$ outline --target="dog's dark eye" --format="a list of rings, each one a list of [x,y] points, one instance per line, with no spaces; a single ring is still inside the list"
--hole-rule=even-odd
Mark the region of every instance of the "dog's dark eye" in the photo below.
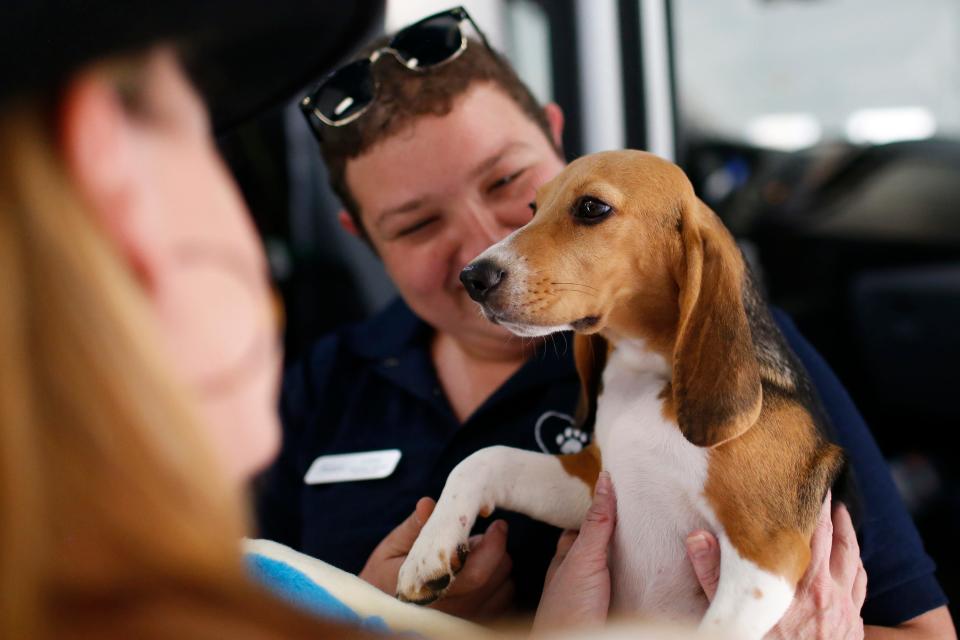
[[[573,213],[574,218],[581,222],[590,224],[599,222],[608,216],[614,210],[611,206],[596,198],[590,196],[586,196],[579,199],[574,206]]]

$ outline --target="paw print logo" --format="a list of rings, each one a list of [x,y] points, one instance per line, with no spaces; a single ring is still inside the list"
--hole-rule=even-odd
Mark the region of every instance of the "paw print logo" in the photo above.
[[[562,454],[571,454],[580,452],[586,446],[589,441],[589,436],[578,428],[572,427],[567,427],[562,434],[556,435],[556,441]]]
[[[535,431],[535,437],[538,445],[544,453],[553,454],[573,454],[582,451],[590,441],[590,434],[581,430],[575,426],[573,418],[567,414],[555,411],[548,411],[541,415],[536,424]]]

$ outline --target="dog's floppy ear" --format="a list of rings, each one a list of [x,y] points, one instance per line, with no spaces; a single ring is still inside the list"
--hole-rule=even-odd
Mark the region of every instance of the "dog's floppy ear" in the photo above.
[[[672,389],[679,427],[686,438],[696,446],[713,447],[743,434],[756,420],[761,409],[762,391],[759,369],[742,295],[746,267],[735,242],[717,216],[692,193],[684,204],[681,213],[682,260],[677,270],[680,312],[674,355]]]
[[[576,425],[582,429],[592,429],[596,417],[597,399],[602,389],[602,376],[606,361],[609,346],[607,340],[598,333],[586,335],[577,333],[574,338],[574,354],[576,366],[581,382],[581,390],[575,416]]]

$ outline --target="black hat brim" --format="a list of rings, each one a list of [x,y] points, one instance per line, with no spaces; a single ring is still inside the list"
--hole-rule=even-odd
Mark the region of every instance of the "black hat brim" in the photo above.
[[[359,45],[381,32],[383,27],[383,2],[365,1],[334,2],[323,0],[319,2],[303,2],[313,8],[299,7],[295,10],[288,9],[283,19],[268,27],[253,24],[225,42],[202,42],[194,49],[185,51],[187,68],[194,82],[208,104],[215,130],[222,132],[273,106],[289,99],[318,80],[337,63],[352,55]]]
[[[84,65],[107,56],[144,49],[167,41],[180,49],[187,70],[208,105],[216,133],[220,133],[274,105],[293,97],[383,28],[383,0],[125,0],[3,0],[10,3],[0,13],[0,100],[26,91],[55,88]]]

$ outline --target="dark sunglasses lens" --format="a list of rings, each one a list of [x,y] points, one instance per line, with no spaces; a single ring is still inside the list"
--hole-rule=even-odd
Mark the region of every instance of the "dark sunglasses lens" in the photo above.
[[[446,61],[460,50],[462,38],[458,19],[450,15],[443,15],[428,19],[398,32],[389,45],[409,63],[415,62],[415,67],[431,66]]]
[[[332,122],[342,121],[366,107],[373,101],[375,89],[369,60],[363,58],[342,67],[329,76],[314,96],[314,107],[326,118]]]

